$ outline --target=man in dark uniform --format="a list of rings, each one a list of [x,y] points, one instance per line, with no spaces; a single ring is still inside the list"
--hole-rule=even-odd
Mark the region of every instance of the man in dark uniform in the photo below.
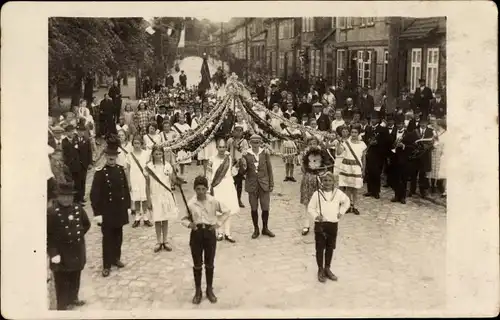
[[[414,95],[414,99],[415,103],[419,110],[421,114],[421,118],[428,120],[428,118],[430,106],[431,101],[433,98],[432,90],[424,84],[426,83],[425,79],[420,79],[419,81],[420,87],[416,88]]]
[[[367,126],[363,139],[368,148],[366,156],[366,170],[367,186],[368,192],[363,195],[367,197],[373,197],[376,199],[380,199],[381,175],[385,159],[387,155],[387,147],[389,138],[388,129],[379,125],[379,119],[374,111],[370,120],[370,126]]]
[[[73,125],[68,125],[66,128],[66,136],[62,141],[62,147],[64,164],[65,164],[71,173],[72,179],[75,184],[74,186],[76,192],[73,200],[78,203],[83,202],[85,186],[85,179],[88,167],[92,158],[91,153],[90,156],[84,151],[86,150],[80,151],[80,144],[85,149],[86,149],[80,141],[79,136],[75,133],[75,129]],[[87,143],[87,147],[90,147],[90,143]]]
[[[101,168],[97,168],[95,173],[90,195],[91,203],[95,219],[100,226],[103,236],[102,244],[103,250],[103,269],[102,273],[103,277],[109,276],[111,265],[115,265],[119,268],[123,268],[124,264],[120,261],[122,240],[123,236],[123,226],[129,223],[128,210],[131,204],[131,200],[128,183],[124,168],[116,163],[116,158],[119,153],[118,149],[119,145],[119,141],[110,140],[105,150],[106,158],[106,165]]]
[[[419,122],[419,127],[414,130],[417,136],[416,147],[419,150],[418,155],[414,160],[414,165],[411,177],[410,190],[409,197],[416,193],[417,183],[418,182],[420,194],[423,199],[427,198],[427,191],[429,188],[429,182],[426,174],[431,171],[432,165],[432,159],[431,150],[433,143],[432,139],[434,135],[433,129],[429,128],[427,119],[422,118]]]
[[[409,131],[405,129],[404,122],[402,119],[398,119],[396,126],[397,126],[396,135],[392,144],[392,148],[390,152],[394,154],[393,158],[395,162],[391,163],[394,176],[392,188],[394,189],[395,195],[391,201],[406,204],[407,188],[408,181],[411,173],[412,164],[409,158],[415,148],[415,142],[418,138],[415,131]]]
[[[77,176],[73,177],[75,185],[75,188],[77,192],[76,197],[76,202],[80,203],[84,203],[85,190],[87,174],[88,170],[92,164],[93,160],[91,144],[89,139],[85,135],[87,129],[84,124],[80,124],[77,129],[77,135],[75,138],[77,141],[75,146],[77,146],[76,151],[78,154],[78,160],[80,165],[78,169]]]
[[[174,85],[174,79],[172,75],[168,72],[167,73],[165,85],[168,88],[172,88]]]
[[[256,92],[258,101],[264,101],[266,97],[266,91],[263,85],[262,84],[262,80],[260,79],[257,80],[257,85],[255,90]]]
[[[86,263],[86,249],[84,236],[90,227],[90,221],[84,209],[79,205],[73,203],[73,185],[70,183],[58,184],[56,201],[52,207],[48,209],[47,216],[47,253],[50,259],[50,268],[53,272],[55,284],[57,304],[57,310],[66,310],[71,309],[75,306],[81,306],[86,303],[78,298],[80,283],[80,275]]]

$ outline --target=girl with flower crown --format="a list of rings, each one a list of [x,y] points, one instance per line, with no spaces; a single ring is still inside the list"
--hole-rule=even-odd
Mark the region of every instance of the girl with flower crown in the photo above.
[[[148,206],[151,211],[151,217],[154,222],[157,240],[157,243],[154,248],[155,253],[163,249],[167,251],[173,251],[167,240],[168,232],[168,222],[177,218],[179,211],[172,190],[172,186],[176,179],[175,171],[171,164],[165,160],[164,152],[161,146],[157,145],[152,148],[151,159],[145,166],[146,184],[146,191]]]

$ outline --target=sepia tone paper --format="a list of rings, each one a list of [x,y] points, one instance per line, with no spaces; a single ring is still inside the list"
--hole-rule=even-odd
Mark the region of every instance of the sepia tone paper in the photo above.
[[[431,2],[402,1],[396,2],[270,2],[140,2],[75,2],[67,3],[9,2],[2,7],[1,80],[2,176],[2,264],[1,281],[2,315],[7,318],[39,319],[46,318],[178,318],[327,317],[438,317],[495,316],[499,310],[498,163],[498,117],[497,8],[493,2],[471,2],[453,1]],[[222,20],[228,17],[283,16],[447,16],[447,77],[448,129],[453,142],[450,146],[447,219],[446,308],[438,311],[381,310],[375,304],[368,310],[303,310],[298,306],[292,306],[287,310],[220,310],[215,307],[209,310],[155,310],[71,312],[47,311],[46,299],[46,233],[45,229],[46,194],[45,170],[48,87],[48,41],[47,20],[51,16],[111,17],[154,16],[197,16]]]

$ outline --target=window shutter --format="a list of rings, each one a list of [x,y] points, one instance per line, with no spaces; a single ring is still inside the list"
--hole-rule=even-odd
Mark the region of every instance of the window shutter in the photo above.
[[[371,53],[371,62],[370,71],[371,83],[371,87],[373,90],[376,89],[377,85],[377,52],[374,50],[372,50]]]

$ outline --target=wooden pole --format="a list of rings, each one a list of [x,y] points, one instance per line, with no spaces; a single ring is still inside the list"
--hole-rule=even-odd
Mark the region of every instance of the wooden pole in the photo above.
[[[388,61],[387,82],[387,113],[392,113],[396,110],[397,98],[399,94],[399,38],[401,30],[401,17],[388,17],[389,27],[388,51],[389,57]]]

